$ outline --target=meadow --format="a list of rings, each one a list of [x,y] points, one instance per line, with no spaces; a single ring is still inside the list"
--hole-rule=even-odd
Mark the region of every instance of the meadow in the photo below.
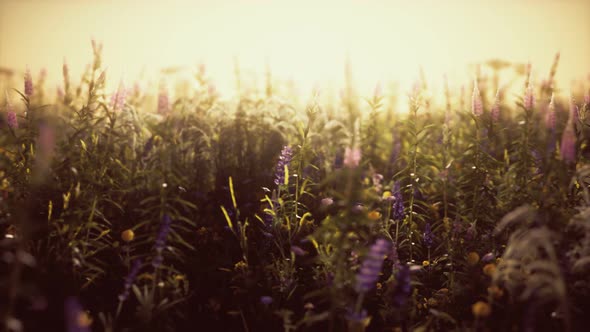
[[[27,71],[18,89],[7,90],[0,123],[0,251],[1,322],[7,331],[553,331],[587,331],[590,300],[590,173],[587,113],[590,109],[590,82],[570,93],[555,81],[559,55],[541,82],[531,80],[531,66],[521,66],[509,89],[489,75],[478,75],[461,90],[445,87],[441,104],[432,102],[427,80],[419,80],[411,91],[393,95],[378,85],[370,96],[360,96],[349,73],[340,95],[327,103],[318,89],[294,102],[267,75],[264,88],[254,92],[236,74],[237,98],[221,98],[204,66],[194,69],[194,83],[183,93],[174,93],[164,85],[155,92],[122,83],[112,91],[105,88],[108,76],[101,58],[102,46],[93,41],[93,60],[81,79],[71,77],[67,63],[63,68],[63,82],[57,94],[47,94],[42,76]],[[481,65],[493,71],[512,63],[492,62]],[[407,100],[408,112],[397,109]]]

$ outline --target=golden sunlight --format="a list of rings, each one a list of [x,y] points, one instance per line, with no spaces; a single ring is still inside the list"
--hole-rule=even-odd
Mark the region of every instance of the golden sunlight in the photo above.
[[[0,67],[13,69],[21,74],[28,65],[35,74],[46,67],[50,83],[59,84],[62,59],[67,59],[73,74],[79,76],[91,57],[90,38],[104,42],[104,62],[108,67],[111,87],[121,79],[132,80],[142,77],[153,83],[158,81],[157,68],[192,68],[203,62],[220,91],[229,92],[234,86],[234,58],[246,74],[255,72],[260,79],[268,65],[275,78],[297,82],[300,92],[308,92],[316,84],[337,89],[342,87],[345,59],[352,61],[354,82],[362,94],[370,94],[377,82],[399,82],[401,91],[407,91],[417,78],[421,67],[434,90],[442,85],[442,77],[446,73],[454,89],[469,82],[475,73],[474,64],[497,58],[523,64],[529,62],[533,63],[533,76],[540,78],[548,72],[556,52],[562,52],[557,79],[566,90],[574,79],[583,78],[590,70],[590,44],[583,42],[590,39],[590,2],[581,0],[464,1],[460,0],[428,1],[371,0],[367,1],[278,1],[260,0],[238,1],[221,0],[187,1],[138,1],[2,0],[0,4]]]

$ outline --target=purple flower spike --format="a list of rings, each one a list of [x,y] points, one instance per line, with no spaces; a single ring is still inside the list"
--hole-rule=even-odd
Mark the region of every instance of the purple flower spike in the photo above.
[[[130,272],[125,279],[124,286],[124,290],[119,296],[119,301],[124,302],[128,297],[130,293],[130,290],[140,270],[141,266],[141,259],[138,259],[134,261],[132,266]]]
[[[362,264],[356,278],[356,285],[355,290],[359,293],[365,293],[372,289],[379,277],[382,267],[384,258],[391,250],[390,246],[391,246],[390,242],[384,239],[378,239],[370,248],[369,252]]]
[[[403,220],[405,215],[404,204],[400,186],[399,182],[396,182],[394,186],[394,191],[393,195],[395,198],[395,202],[394,200],[393,207],[392,216],[395,221],[399,222]]]
[[[411,281],[410,268],[407,266],[402,266],[398,272],[396,276],[396,286],[394,291],[394,295],[393,299],[395,304],[399,307],[404,306],[408,298],[411,293]]]
[[[64,306],[65,315],[66,331],[69,332],[91,332],[90,327],[89,329],[90,322],[85,313],[82,306],[76,297],[70,297],[66,299]]]
[[[285,183],[285,166],[288,167],[292,159],[292,155],[293,153],[292,149],[288,146],[284,146],[279,157],[279,159],[276,166],[274,183],[277,185],[281,185]]]
[[[344,162],[343,162],[346,167],[350,168],[354,168],[358,167],[359,164],[361,159],[361,150],[358,148],[351,148],[347,147],[345,150]]]
[[[163,252],[166,242],[167,237],[171,229],[171,225],[172,221],[169,215],[165,214],[163,217],[161,225],[155,241],[154,247],[157,253],[157,254],[152,263],[155,268],[159,268],[163,260],[162,252]]]
[[[29,68],[27,68],[24,77],[24,93],[27,97],[31,97],[33,94],[33,85],[31,73]]]

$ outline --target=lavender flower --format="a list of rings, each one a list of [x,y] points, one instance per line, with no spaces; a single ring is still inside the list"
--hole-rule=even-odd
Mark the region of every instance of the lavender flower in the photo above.
[[[529,84],[527,88],[526,89],[524,99],[524,106],[526,110],[532,110],[534,106],[535,99],[534,95],[534,91],[532,85]]]
[[[125,101],[127,94],[127,90],[123,82],[124,81],[121,81],[116,91],[111,96],[111,108],[114,110],[120,110],[124,107]]]
[[[293,153],[292,149],[288,146],[284,146],[279,157],[279,159],[276,166],[274,183],[277,185],[285,184],[285,167],[288,167],[292,159],[292,155]]]
[[[64,306],[65,315],[66,331],[69,332],[89,332],[91,331],[89,327],[91,322],[83,308],[77,298],[73,297],[70,297],[66,299]]]
[[[427,223],[425,227],[425,230],[423,236],[423,241],[427,248],[430,248],[432,245],[434,241],[434,236],[432,232],[430,223]]]
[[[269,296],[261,296],[260,298],[260,302],[265,305],[269,305],[273,303],[273,298]]]
[[[560,150],[561,154],[561,158],[567,163],[574,163],[576,156],[576,136],[574,130],[572,119],[570,118],[562,135],[561,146]]]
[[[472,112],[475,116],[480,117],[483,113],[483,105],[481,95],[478,86],[477,80],[474,80],[474,87],[472,97]]]
[[[355,290],[359,293],[365,293],[372,289],[379,277],[385,256],[390,252],[390,242],[384,239],[378,239],[370,248],[369,252],[362,264],[356,278],[356,285]]]
[[[124,302],[128,297],[130,293],[130,290],[139,272],[141,267],[141,263],[142,263],[140,259],[138,259],[134,261],[130,271],[128,275],[126,276],[124,284],[124,290],[118,297],[120,302]]]
[[[396,306],[401,307],[405,304],[411,292],[411,281],[410,268],[404,265],[400,269],[396,275],[396,286],[394,292],[393,301]]]
[[[500,89],[498,89],[496,95],[494,103],[492,107],[491,112],[492,121],[496,124],[499,120],[500,116],[500,99],[501,93]]]
[[[361,150],[358,148],[352,148],[347,147],[345,150],[344,161],[343,160],[344,166],[345,166],[349,168],[354,168],[358,167],[359,164],[361,159]]]
[[[18,127],[18,121],[16,113],[14,110],[12,105],[9,100],[8,94],[6,91],[6,112],[7,122],[8,126],[12,129],[17,129]]]
[[[395,200],[393,204],[393,207],[392,216],[394,220],[399,222],[399,221],[403,220],[405,212],[403,199],[399,182],[396,182],[394,186],[394,194]]]
[[[26,96],[30,98],[33,94],[33,85],[31,73],[29,68],[27,68],[24,77],[24,93]]]
[[[171,225],[172,221],[169,215],[165,214],[163,217],[161,225],[158,233],[156,238],[154,247],[157,254],[152,263],[155,268],[159,268],[163,260],[162,252],[163,252],[166,242],[167,237],[171,229]]]

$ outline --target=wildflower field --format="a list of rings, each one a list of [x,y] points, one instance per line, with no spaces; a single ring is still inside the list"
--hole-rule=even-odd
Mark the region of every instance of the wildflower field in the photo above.
[[[101,59],[102,45],[93,42],[93,60],[81,79],[70,76],[68,64],[64,64],[62,89],[48,93],[42,76],[26,72],[17,89],[6,89],[0,125],[0,307],[3,331],[582,331],[588,329],[590,304],[590,172],[587,113],[590,109],[590,82],[570,93],[555,80],[559,54],[541,82],[531,80],[531,66],[520,66],[509,90],[488,75],[478,75],[461,91],[445,86],[442,104],[432,102],[426,80],[419,80],[411,91],[394,94],[379,86],[367,97],[357,92],[350,74],[338,98],[324,99],[320,88],[295,100],[267,75],[263,90],[248,91],[236,70],[237,97],[227,98],[213,86],[205,66],[194,68],[194,86],[181,93],[164,84],[151,90],[123,83],[107,90],[108,74]],[[493,71],[512,63],[493,62],[480,65]]]

